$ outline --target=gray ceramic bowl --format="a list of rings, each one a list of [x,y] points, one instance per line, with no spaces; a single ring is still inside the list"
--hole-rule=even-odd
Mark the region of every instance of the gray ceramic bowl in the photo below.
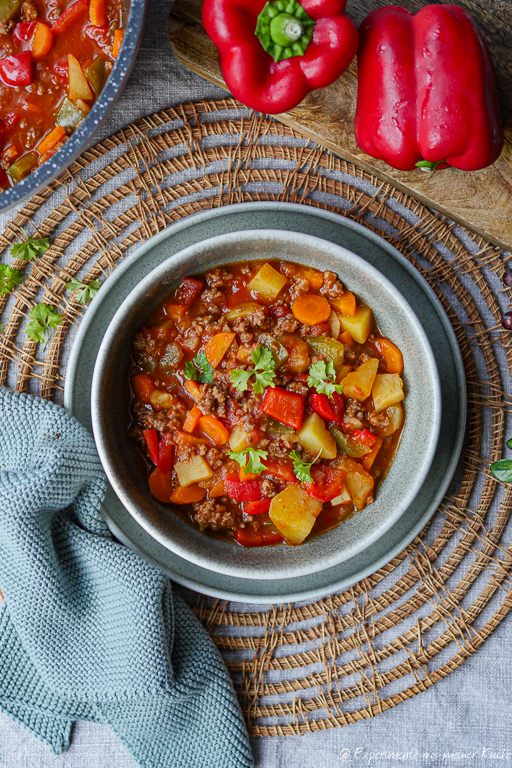
[[[441,397],[438,373],[430,345],[418,319],[409,305],[385,277],[361,258],[341,247],[315,237],[278,230],[254,230],[226,234],[204,241],[177,253],[151,272],[127,297],[113,318],[100,347],[93,376],[91,405],[93,430],[102,464],[117,495],[134,518],[158,541],[184,559],[219,573],[253,579],[281,579],[312,573],[331,567],[352,557],[380,538],[401,516],[418,493],[429,470],[438,442],[441,413]],[[337,528],[298,547],[279,546],[267,548],[243,549],[231,543],[220,541],[193,529],[150,495],[145,481],[136,467],[127,441],[128,413],[120,395],[128,371],[131,341],[144,320],[183,277],[216,265],[265,258],[281,258],[338,273],[343,283],[371,306],[381,331],[399,345],[404,355],[404,372],[406,421],[399,451],[388,475],[378,491],[375,502]]]
[[[125,36],[121,50],[110,75],[101,93],[83,122],[71,135],[62,148],[58,150],[54,156],[16,185],[0,193],[0,211],[6,210],[39,191],[52,181],[70,165],[72,161],[90,145],[93,136],[111,112],[126,82],[135,62],[143,31],[147,4],[149,0],[125,0],[126,16]]]

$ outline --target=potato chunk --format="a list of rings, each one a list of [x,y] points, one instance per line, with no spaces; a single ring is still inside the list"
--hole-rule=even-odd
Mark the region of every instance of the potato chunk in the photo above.
[[[352,502],[352,498],[349,491],[345,481],[342,482],[338,496],[331,500],[331,505],[336,506],[346,504]]]
[[[235,452],[245,450],[251,446],[251,432],[246,430],[240,425],[236,425],[230,434],[229,439],[229,444],[231,451]]]
[[[348,331],[356,342],[364,345],[370,333],[372,325],[372,310],[367,306],[359,306],[352,317],[341,314],[338,317],[343,331]]]
[[[403,400],[405,396],[403,390],[403,382],[401,378],[398,374],[376,374],[372,389],[375,411],[381,411]]]
[[[333,436],[327,429],[323,420],[318,414],[314,412],[309,415],[304,421],[300,430],[297,434],[297,438],[300,445],[310,453],[316,456],[321,450],[320,457],[326,459],[330,459],[335,458],[337,451],[336,442]]]
[[[367,399],[372,391],[372,387],[374,383],[379,365],[379,361],[375,358],[371,358],[360,365],[355,371],[348,373],[341,382],[343,389],[343,394],[347,397],[354,399],[361,402]]]
[[[261,267],[257,273],[248,284],[248,289],[257,293],[264,299],[268,301],[274,301],[288,280],[285,276],[275,270],[270,264],[266,263]]]
[[[213,475],[213,471],[210,466],[202,456],[194,456],[189,459],[175,464],[175,470],[181,487],[186,487],[194,483],[209,479]]]
[[[316,519],[322,508],[323,503],[309,497],[304,489],[297,485],[289,485],[272,499],[269,512],[269,516],[274,524],[290,544],[297,545],[301,544],[311,531]]]
[[[353,501],[358,511],[363,509],[367,503],[368,496],[373,491],[374,483],[373,477],[357,462],[353,459],[343,457],[339,463],[338,466],[344,470],[346,474],[345,481]]]

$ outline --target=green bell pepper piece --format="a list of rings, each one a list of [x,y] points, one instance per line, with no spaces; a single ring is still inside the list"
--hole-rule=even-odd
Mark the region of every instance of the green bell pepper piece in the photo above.
[[[60,107],[55,119],[57,125],[61,125],[62,127],[75,129],[78,125],[85,117],[85,113],[80,109],[67,97],[65,97]]]
[[[306,337],[306,341],[313,354],[332,360],[335,368],[343,364],[344,354],[344,345],[340,342],[332,338],[321,336],[316,337]]]
[[[6,22],[13,18],[13,17],[19,10],[21,8],[22,0],[0,0],[0,21]]]
[[[180,345],[176,342],[172,342],[166,346],[164,353],[160,359],[159,367],[165,374],[170,375],[176,370],[183,356],[183,351]]]
[[[18,182],[27,176],[37,164],[40,156],[36,151],[32,151],[23,156],[11,165],[8,170],[8,173],[15,182]]]
[[[96,95],[98,96],[104,85],[106,78],[105,61],[102,56],[97,56],[85,71],[86,76]]]
[[[372,448],[356,441],[336,428],[337,427],[331,427],[331,432],[335,439],[338,447],[340,451],[349,457],[355,458],[359,458],[371,452]]]

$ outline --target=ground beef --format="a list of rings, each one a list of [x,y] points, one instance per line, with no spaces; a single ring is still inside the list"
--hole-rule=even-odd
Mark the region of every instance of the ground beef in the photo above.
[[[0,36],[4,36],[8,34],[13,29],[15,25],[15,21],[14,20],[10,20],[8,21],[0,21]]]
[[[226,418],[226,404],[229,397],[229,392],[218,382],[213,384],[207,384],[204,388],[198,406],[201,411],[204,415],[210,415],[219,416],[222,418]]]
[[[207,304],[217,304],[224,300],[224,293],[217,288],[210,288],[204,289],[201,295],[201,299],[202,303]]]
[[[156,413],[146,413],[143,420],[144,427],[148,429],[155,429],[160,432],[173,431],[181,428],[183,422],[186,414],[186,407],[180,402],[176,402],[170,409]]]
[[[207,462],[214,471],[221,468],[223,464],[223,453],[218,449],[213,447],[208,449],[205,455],[205,458]]]
[[[273,332],[273,336],[278,339],[285,333],[294,333],[297,329],[299,322],[291,315],[278,318],[276,326]]]
[[[306,278],[294,277],[291,284],[289,291],[290,297],[292,301],[302,295],[309,291],[309,282]]]
[[[261,481],[261,493],[264,498],[273,498],[277,493],[277,487],[275,483],[271,480],[267,478],[263,478]]]
[[[194,512],[193,516],[200,529],[210,528],[214,530],[235,530],[238,526],[238,516],[234,510],[230,510],[223,504],[216,500],[208,500],[192,504]]]
[[[289,391],[294,392],[303,396],[307,396],[309,389],[308,385],[299,381],[292,381],[286,386],[286,390]]]
[[[252,329],[262,328],[266,326],[267,320],[266,310],[262,305],[259,308],[245,317],[236,319],[233,323],[233,330],[238,333],[242,334]]]
[[[299,333],[303,338],[307,336],[313,336],[330,335],[329,326],[325,323],[325,324],[313,326],[302,324],[300,324],[299,329]]]
[[[349,416],[355,417],[359,419],[363,418],[364,414],[361,408],[360,402],[354,399],[349,399],[346,404],[345,411],[346,415]]]
[[[354,362],[355,358],[356,357],[355,352],[350,346],[346,345],[345,344],[344,351],[344,362],[348,364]]]
[[[392,425],[391,421],[387,415],[385,411],[378,412],[376,411],[371,411],[365,415],[371,426],[381,429],[385,431],[391,429]]]
[[[225,288],[233,278],[233,274],[230,272],[219,267],[211,271],[206,274],[206,280],[209,287],[214,288]]]
[[[334,272],[328,271],[323,272],[323,285],[320,289],[320,293],[332,299],[340,298],[344,292],[342,284],[338,280],[337,276]]]
[[[364,352],[363,352],[359,355],[358,360],[358,364],[360,365],[365,362],[371,359],[372,359],[371,356]]]
[[[286,433],[282,435],[272,436],[268,448],[269,453],[274,456],[280,458],[288,458],[291,451],[297,443],[297,437],[291,433]]]
[[[23,20],[28,21],[35,20],[38,16],[38,12],[36,7],[32,3],[27,0],[22,4],[22,16]]]

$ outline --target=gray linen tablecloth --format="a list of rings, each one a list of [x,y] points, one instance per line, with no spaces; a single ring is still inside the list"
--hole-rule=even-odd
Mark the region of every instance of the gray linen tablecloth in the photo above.
[[[256,739],[252,742],[257,766],[268,768],[324,768],[347,764],[388,768],[401,764],[408,766],[487,766],[512,764],[511,711],[512,666],[510,662],[510,648],[512,641],[512,621],[508,618],[479,651],[458,670],[429,690],[383,715],[346,727],[299,737]],[[132,76],[112,116],[97,138],[105,137],[138,117],[184,101],[223,96],[224,92],[185,70],[172,56],[167,44],[165,25],[169,4],[160,0],[151,0],[144,38]],[[20,726],[0,714],[0,768],[135,768],[135,763],[109,729],[96,724],[77,724],[71,748],[58,758]],[[13,211],[0,216],[1,228],[13,215]]]

